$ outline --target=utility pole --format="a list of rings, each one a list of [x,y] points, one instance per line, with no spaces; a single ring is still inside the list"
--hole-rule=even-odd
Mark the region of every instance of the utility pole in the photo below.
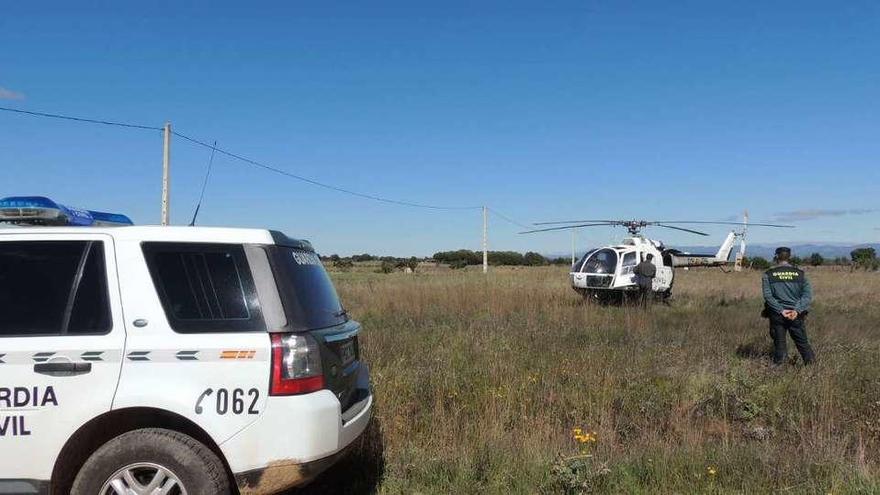
[[[163,165],[162,188],[162,212],[161,225],[165,226],[170,224],[170,154],[171,126],[170,122],[166,122],[163,129]]]
[[[575,265],[574,264],[576,260],[576,229],[571,229],[571,265]]]
[[[484,205],[482,209],[483,221],[483,235],[482,239],[483,255],[483,272],[484,274],[488,272],[488,208]]]

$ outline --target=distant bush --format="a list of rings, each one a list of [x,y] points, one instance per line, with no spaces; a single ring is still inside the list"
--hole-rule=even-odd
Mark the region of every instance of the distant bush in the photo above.
[[[415,257],[411,257],[408,259],[398,259],[395,263],[396,268],[404,270],[408,268],[413,272],[415,272],[419,266],[420,260]]]
[[[812,253],[809,258],[808,261],[809,265],[814,266],[820,266],[824,264],[825,260],[823,256],[819,253]]]
[[[377,273],[389,274],[395,271],[395,264],[390,261],[382,261],[378,270],[377,269]]]
[[[764,258],[759,256],[755,257],[747,258],[746,263],[750,268],[757,270],[767,270],[772,266],[771,262]]]
[[[880,263],[876,256],[876,252],[874,248],[866,247],[868,248],[859,248],[852,251],[851,254],[852,265],[853,269],[858,268],[866,270],[872,270],[876,271],[880,267]]]
[[[333,261],[332,266],[337,269],[341,271],[348,271],[353,268],[354,264],[352,260],[348,259],[342,259],[337,256],[337,259]]]
[[[505,265],[512,266],[520,266],[525,264],[523,254],[512,251],[490,251],[488,254],[488,261],[490,265],[497,266]]]
[[[467,261],[463,259],[459,259],[449,263],[449,267],[452,269],[462,269],[469,265]]]
[[[410,257],[409,259],[404,262],[405,266],[405,267],[410,268],[414,273],[418,269],[420,262],[419,258],[414,257]]]
[[[549,264],[549,260],[540,254],[535,252],[527,252],[524,256],[524,264],[530,266],[541,266]]]
[[[463,250],[439,252],[433,255],[433,259],[437,260],[438,262],[452,264],[456,262],[462,261],[466,264],[475,265],[482,263],[482,253],[478,253],[474,251],[461,249]]]
[[[352,256],[352,260],[356,262],[359,262],[372,261],[376,259],[376,257],[372,255],[365,253],[364,254],[360,254]]]

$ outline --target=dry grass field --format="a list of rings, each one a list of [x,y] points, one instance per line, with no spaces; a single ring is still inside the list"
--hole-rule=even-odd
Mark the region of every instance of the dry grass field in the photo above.
[[[377,427],[366,450],[324,474],[307,492],[382,493],[880,493],[880,274],[822,270],[811,271],[817,300],[807,325],[820,362],[809,369],[794,364],[777,369],[770,367],[767,322],[760,317],[760,273],[680,272],[673,304],[643,310],[585,304],[568,286],[565,267],[495,269],[487,278],[477,271],[425,271],[415,274],[333,273],[341,296],[353,316],[365,325],[361,344],[375,383]]]

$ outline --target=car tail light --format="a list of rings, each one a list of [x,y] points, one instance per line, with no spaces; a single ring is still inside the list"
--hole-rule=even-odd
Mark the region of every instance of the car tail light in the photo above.
[[[306,334],[271,334],[272,352],[272,372],[270,388],[270,395],[277,396],[292,395],[309,393],[323,389],[325,385],[321,366],[320,353],[317,342],[310,336]]]

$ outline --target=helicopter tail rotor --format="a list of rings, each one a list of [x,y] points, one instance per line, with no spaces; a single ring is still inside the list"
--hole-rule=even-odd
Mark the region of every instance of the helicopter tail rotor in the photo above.
[[[742,266],[745,259],[746,247],[746,238],[748,226],[748,222],[749,218],[748,210],[745,210],[743,217],[743,230],[737,235],[740,239],[740,247],[739,252],[736,257],[735,263],[734,270],[738,272],[742,271]]]

